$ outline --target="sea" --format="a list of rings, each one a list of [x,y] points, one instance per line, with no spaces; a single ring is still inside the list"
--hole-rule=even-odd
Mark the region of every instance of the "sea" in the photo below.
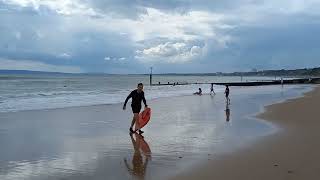
[[[97,74],[0,74],[0,112],[12,112],[30,110],[48,109],[69,107],[108,104],[113,104],[122,103],[130,92],[135,89],[138,83],[143,83],[145,94],[147,100],[158,98],[190,95],[202,88],[203,93],[210,93],[210,84],[173,85],[159,86],[150,86],[150,82],[149,75],[119,75]],[[228,82],[274,80],[276,77],[247,77],[225,76],[186,75],[153,75],[152,79],[154,84],[163,83],[205,83]],[[220,92],[224,91],[224,87],[214,85],[215,92]]]

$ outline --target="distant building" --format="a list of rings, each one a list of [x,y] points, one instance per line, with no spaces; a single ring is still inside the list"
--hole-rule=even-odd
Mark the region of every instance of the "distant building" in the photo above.
[[[254,68],[250,71],[253,72],[257,72],[259,71],[255,68]]]

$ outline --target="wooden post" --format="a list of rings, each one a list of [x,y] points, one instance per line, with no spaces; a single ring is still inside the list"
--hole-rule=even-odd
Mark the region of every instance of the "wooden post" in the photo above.
[[[149,78],[150,82],[150,86],[152,86],[152,69],[154,68],[150,67],[150,80]]]

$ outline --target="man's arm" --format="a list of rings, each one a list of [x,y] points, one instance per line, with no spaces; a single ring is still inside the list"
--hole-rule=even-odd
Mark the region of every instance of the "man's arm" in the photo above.
[[[148,106],[146,102],[145,96],[144,95],[144,91],[143,94],[142,99],[145,106],[145,107],[149,107]]]
[[[124,110],[128,101],[132,96],[132,91],[127,97],[124,103],[123,108]]]

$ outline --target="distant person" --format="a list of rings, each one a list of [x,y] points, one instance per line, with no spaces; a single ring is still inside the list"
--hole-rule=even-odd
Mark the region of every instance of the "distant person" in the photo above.
[[[229,96],[230,92],[229,87],[230,86],[226,85],[225,94],[227,104],[230,104],[230,100]]]
[[[213,95],[217,94],[214,92],[213,83],[211,83],[210,94],[215,94]]]
[[[202,90],[203,89],[199,88],[199,91],[194,93],[194,95],[202,95]]]
[[[141,108],[141,101],[143,101],[146,109],[148,106],[146,102],[146,101],[143,90],[143,84],[141,83],[139,83],[137,87],[137,89],[133,90],[128,96],[125,101],[123,106],[123,110],[127,109],[126,108],[127,101],[131,98],[132,98],[132,102],[131,105],[132,111],[134,115],[133,114],[133,119],[131,125],[129,129],[131,133],[134,133],[133,129],[134,123],[136,128],[139,132],[141,135],[143,132],[140,128],[138,122],[139,115]]]
[[[281,79],[281,85],[283,89],[283,86],[284,82],[282,76]]]

